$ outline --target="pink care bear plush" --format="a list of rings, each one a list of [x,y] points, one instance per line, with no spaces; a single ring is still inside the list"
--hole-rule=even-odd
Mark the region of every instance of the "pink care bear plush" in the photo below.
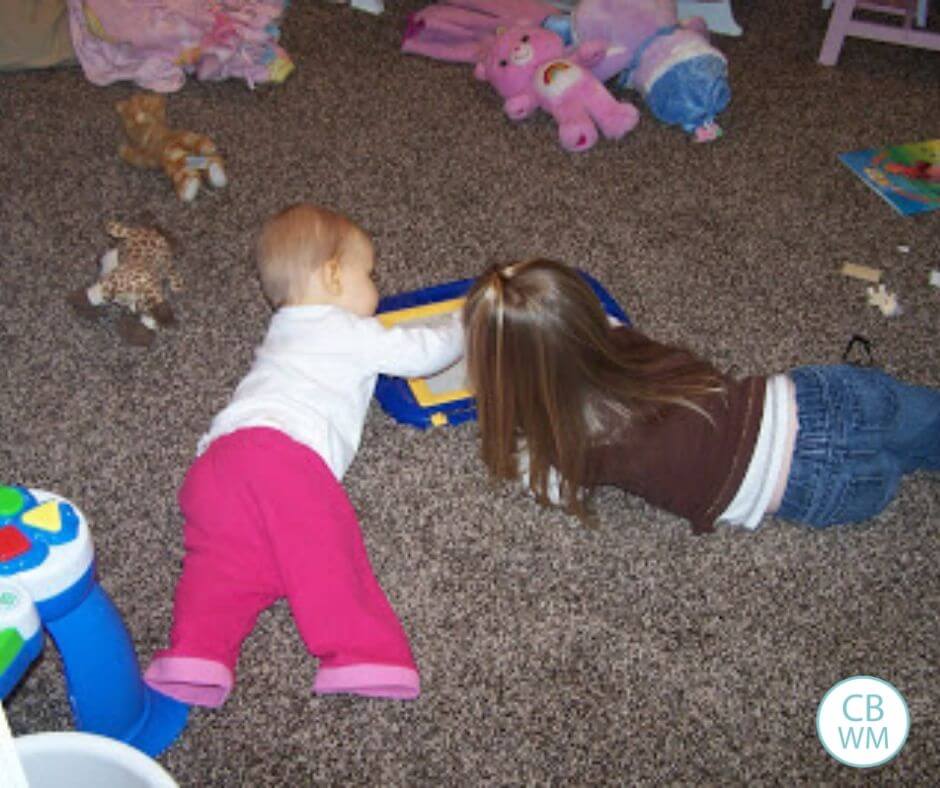
[[[569,151],[584,151],[593,146],[598,137],[598,126],[605,137],[616,139],[623,136],[637,124],[640,113],[631,103],[616,101],[590,70],[604,55],[607,45],[602,42],[586,42],[573,49],[567,49],[558,34],[539,26],[515,26],[499,32],[475,66],[475,77],[491,84],[504,99],[504,111],[513,121],[527,118],[539,107],[552,115],[558,124],[560,144]]]

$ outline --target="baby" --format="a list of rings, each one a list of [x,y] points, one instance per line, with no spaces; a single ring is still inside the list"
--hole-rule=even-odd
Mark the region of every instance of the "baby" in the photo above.
[[[320,660],[313,691],[408,699],[419,696],[419,677],[405,633],[371,570],[356,515],[340,483],[356,452],[378,373],[409,377],[429,375],[454,363],[463,351],[459,317],[444,326],[384,328],[374,316],[379,296],[373,279],[374,251],[368,235],[350,219],[322,207],[299,203],[269,218],[261,232],[257,253],[262,290],[276,311],[250,370],[202,439],[178,497],[184,518],[185,557],[176,593],[169,648],[157,654],[144,677],[152,687],[185,703],[218,707],[232,690],[239,649],[261,611],[286,596],[305,646]]]

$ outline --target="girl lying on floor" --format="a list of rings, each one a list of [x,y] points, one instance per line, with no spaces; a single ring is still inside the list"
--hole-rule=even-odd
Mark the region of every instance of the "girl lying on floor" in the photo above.
[[[769,515],[819,528],[875,517],[894,498],[903,476],[919,469],[940,471],[940,390],[906,384],[877,369],[844,365],[799,367],[785,374],[734,379],[688,351],[656,342],[630,327],[612,325],[594,293],[574,269],[553,261],[539,259],[493,266],[471,286],[463,312],[469,382],[476,397],[484,463],[496,479],[521,480],[541,504],[556,503],[585,518],[590,491],[611,484],[690,521],[695,532],[711,532],[718,521],[754,529]]]

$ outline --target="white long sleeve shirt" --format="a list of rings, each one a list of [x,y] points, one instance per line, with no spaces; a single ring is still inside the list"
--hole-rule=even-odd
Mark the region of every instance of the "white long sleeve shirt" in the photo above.
[[[451,365],[462,355],[463,337],[459,317],[438,326],[397,326],[387,329],[375,317],[363,318],[335,306],[293,306],[280,308],[274,315],[262,344],[257,349],[252,367],[236,389],[229,404],[217,414],[197,447],[200,454],[218,437],[246,427],[267,427],[277,429],[316,451],[341,481],[358,449],[368,407],[379,373],[407,377],[427,376]]]

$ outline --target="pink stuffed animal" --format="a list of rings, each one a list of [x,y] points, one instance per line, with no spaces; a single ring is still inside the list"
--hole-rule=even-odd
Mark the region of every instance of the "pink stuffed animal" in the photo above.
[[[598,137],[597,127],[608,138],[620,138],[637,125],[639,112],[632,104],[615,100],[600,81],[588,70],[605,55],[606,45],[602,42],[587,42],[574,49],[566,50],[561,38],[555,33],[539,26],[516,26],[500,32],[475,66],[475,77],[490,83],[505,100],[504,111],[512,120],[520,120],[529,116],[539,107],[551,114],[558,123],[560,143],[569,151],[583,151],[593,146]]]

